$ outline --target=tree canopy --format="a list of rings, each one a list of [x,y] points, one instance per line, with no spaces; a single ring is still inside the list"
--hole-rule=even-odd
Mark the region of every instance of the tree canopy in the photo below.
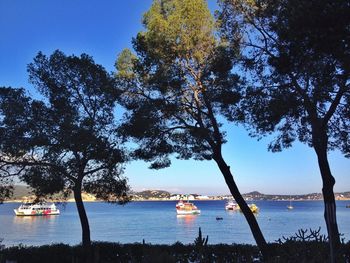
[[[350,58],[349,48],[350,43],[349,34],[350,19],[348,15],[349,8],[348,1],[299,1],[247,1],[236,1],[223,1],[223,10],[220,17],[223,22],[223,31],[228,39],[235,39],[237,27],[241,31],[240,35],[244,49],[242,60],[251,80],[247,95],[253,99],[247,101],[253,114],[246,114],[247,120],[261,133],[277,132],[276,140],[271,144],[270,149],[274,151],[278,151],[285,147],[290,147],[292,142],[297,139],[313,147],[315,143],[312,138],[313,123],[319,122],[318,125],[327,130],[329,149],[340,149],[347,157],[349,153],[349,140],[348,133],[350,125],[348,104],[349,100],[349,80]]]
[[[173,1],[161,0],[155,0],[151,8],[144,16],[143,22],[146,30],[139,33],[133,41],[133,45],[136,52],[135,57],[127,60],[119,58],[117,64],[119,69],[133,69],[133,74],[127,74],[131,78],[126,78],[123,70],[116,72],[124,86],[124,92],[122,98],[122,103],[128,110],[125,124],[121,129],[126,135],[134,137],[140,146],[135,152],[136,157],[152,162],[151,168],[158,169],[171,165],[169,155],[174,154],[181,159],[214,160],[223,174],[231,192],[242,209],[252,229],[254,236],[263,252],[266,244],[255,218],[240,193],[228,166],[224,161],[221,150],[223,145],[226,141],[220,120],[225,120],[221,112],[240,101],[240,94],[236,84],[240,82],[239,78],[232,70],[233,62],[237,53],[237,47],[227,45],[226,40],[216,36],[217,28],[205,1],[201,0],[177,0]],[[120,67],[119,61],[124,61],[127,65]],[[126,50],[122,54],[131,52]]]
[[[0,131],[1,145],[0,156],[1,160],[6,160],[8,161],[21,154],[14,149],[17,143],[16,138],[18,135],[23,134],[26,130],[25,125],[27,113],[28,99],[24,95],[24,89],[18,89],[16,90],[8,87],[0,87],[0,112],[1,124]],[[0,162],[0,199],[1,203],[5,199],[11,197],[15,178],[21,171],[21,170],[14,167],[9,168],[6,163]],[[5,116],[13,116],[13,118],[8,118]],[[7,150],[1,150],[5,148]],[[3,128],[8,127],[9,129]]]
[[[230,40],[236,39],[238,27],[239,35],[243,49],[242,56],[242,65],[247,74],[248,85],[245,91],[245,99],[241,105],[244,110],[245,122],[254,135],[275,133],[276,137],[269,147],[272,151],[278,151],[291,146],[294,141],[298,140],[314,148],[317,156],[323,184],[323,192],[325,204],[325,218],[330,239],[332,255],[340,241],[336,218],[333,187],[335,183],[328,161],[327,152],[334,149],[339,149],[345,156],[349,157],[349,145],[350,117],[349,113],[350,91],[350,54],[349,50],[350,42],[350,6],[348,0],[332,1],[328,0],[294,1],[242,1],[238,0],[228,1],[223,0],[222,5],[222,11],[219,16],[222,23],[222,33]]]
[[[89,227],[81,196],[82,191],[94,194],[98,198],[113,202],[124,202],[129,200],[127,194],[129,190],[126,179],[122,175],[123,169],[122,164],[128,160],[118,137],[115,132],[117,125],[114,115],[115,98],[118,94],[113,77],[105,71],[103,67],[94,63],[93,59],[84,53],[80,56],[67,56],[60,51],[56,51],[49,57],[39,53],[28,67],[30,81],[42,95],[41,99],[30,98],[22,89],[1,88],[1,108],[3,115],[0,127],[2,141],[0,147],[2,153],[1,164],[9,169],[16,166],[20,171],[19,175],[21,179],[34,189],[34,193],[39,197],[45,196],[63,191],[68,192],[73,191],[83,229],[83,245],[89,245],[90,241]]]
[[[224,44],[214,37],[214,21],[204,1],[154,1],[152,7],[144,16],[144,24],[147,31],[139,33],[133,41],[137,55],[137,60],[127,62],[134,68],[135,77],[129,79],[124,98],[124,102],[132,112],[132,120],[141,124],[138,130],[134,125],[127,132],[139,137],[156,136],[157,142],[152,140],[153,144],[158,143],[159,148],[149,147],[143,147],[142,153],[144,158],[158,157],[173,152],[179,153],[178,157],[187,159],[193,157],[200,160],[211,159],[212,150],[203,136],[213,136],[213,128],[208,111],[212,111],[212,115],[219,112],[220,107],[224,107],[226,101],[235,102],[240,98],[233,85],[238,81],[238,77],[230,72],[232,65],[228,57],[230,53]],[[224,133],[220,133],[219,141],[224,142]],[[209,110],[204,101],[208,97],[207,102],[211,104]],[[168,160],[158,162],[166,165],[170,164]],[[123,71],[118,71],[119,77],[123,77]],[[157,132],[166,136],[157,136]],[[222,124],[217,123],[218,127]],[[219,96],[223,94],[227,96]]]

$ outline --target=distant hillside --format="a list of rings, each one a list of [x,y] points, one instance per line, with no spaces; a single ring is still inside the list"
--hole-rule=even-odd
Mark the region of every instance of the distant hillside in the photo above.
[[[17,199],[15,200],[21,199],[25,196],[33,195],[31,194],[31,190],[28,186],[20,185],[16,185],[14,188],[14,190],[13,195],[11,199]]]
[[[144,190],[146,191],[136,192],[132,194],[137,199],[165,199],[170,198],[171,194],[169,192],[162,190]],[[13,195],[9,200],[20,200],[24,199],[28,197],[30,198],[34,196],[33,195],[30,188],[26,186],[22,185],[15,185]],[[83,193],[83,198],[84,200],[93,201],[97,199],[91,195]],[[68,200],[74,199],[72,194],[68,197]]]
[[[35,197],[31,191],[31,188],[27,186],[21,185],[15,185],[14,187],[13,196],[10,198],[6,200],[9,201],[18,201],[33,200]],[[85,193],[82,193],[82,197],[84,201],[96,201],[96,199],[93,195]],[[55,195],[50,198],[53,200],[59,201],[63,201],[61,196],[58,194]],[[66,198],[68,199],[64,200],[69,202],[74,201],[73,193],[72,193]]]
[[[244,199],[249,200],[322,200],[323,198],[322,193],[313,193],[301,195],[286,195],[276,194],[278,195],[270,194],[264,194],[257,191],[247,193],[243,194]],[[136,192],[132,193],[133,200],[173,200],[174,195],[166,191],[162,190],[144,190],[146,191]],[[9,200],[21,200],[25,197],[29,197],[32,196],[30,188],[22,185],[15,185],[13,197]],[[347,192],[335,193],[336,200],[350,200],[350,191]],[[212,196],[207,198],[214,200],[221,199],[232,199],[232,195],[224,195],[222,196]],[[84,201],[96,201],[95,197],[89,194],[83,193],[83,197]],[[200,199],[197,194],[193,194],[193,199]],[[68,197],[68,201],[73,201],[73,194]],[[185,198],[182,196],[188,196],[185,194],[177,194],[181,198]],[[59,200],[59,197],[56,198]]]
[[[163,198],[168,198],[172,195],[168,192],[163,190],[144,190],[146,191],[139,192],[135,192],[133,195],[133,196],[144,199],[154,199],[158,198],[165,199]]]
[[[242,195],[247,200],[322,200],[324,196],[320,193],[313,193],[298,195],[291,195],[271,194],[263,194],[259,192],[256,191],[248,193]],[[350,198],[350,192],[342,192],[340,193],[335,193],[335,196],[336,200],[349,200]]]

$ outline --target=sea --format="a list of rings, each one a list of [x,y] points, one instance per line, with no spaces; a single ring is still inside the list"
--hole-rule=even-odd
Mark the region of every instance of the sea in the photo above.
[[[92,240],[125,243],[143,242],[154,244],[171,244],[178,242],[186,244],[193,243],[198,234],[200,227],[203,235],[208,237],[208,244],[214,244],[223,243],[228,244],[239,243],[254,244],[253,237],[242,213],[224,210],[225,201],[192,201],[201,210],[201,214],[192,216],[177,216],[175,208],[176,201],[142,201],[129,203],[124,206],[99,202],[86,202],[85,206],[89,220]],[[58,204],[61,214],[57,216],[16,217],[13,210],[18,207],[20,203],[5,203],[0,206],[0,237],[2,245],[9,246],[22,244],[27,246],[60,243],[75,245],[81,243],[81,227],[75,203]],[[255,204],[260,208],[260,212],[255,216],[266,239],[270,242],[292,236],[300,229],[316,230],[321,228],[320,234],[327,234],[323,216],[323,201],[299,201],[293,202],[294,209],[288,210],[289,201],[256,201]],[[346,242],[350,240],[350,208],[346,208],[350,201],[337,201],[337,216],[339,231]],[[216,220],[220,216],[223,220]]]

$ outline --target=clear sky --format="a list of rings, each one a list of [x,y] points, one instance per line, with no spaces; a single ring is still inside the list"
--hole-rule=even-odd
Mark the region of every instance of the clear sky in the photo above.
[[[62,0],[58,1],[38,0],[0,0],[0,86],[24,87],[33,93],[28,81],[26,66],[40,50],[49,56],[55,49],[60,49],[68,55],[86,53],[92,56],[96,62],[102,65],[109,71],[114,71],[114,63],[118,53],[125,47],[131,47],[131,40],[142,28],[141,19],[142,15],[151,5],[152,0]],[[242,193],[257,190],[263,193],[292,194],[315,192],[321,192],[321,180],[317,164],[317,160],[313,150],[299,143],[295,143],[293,148],[285,150],[281,153],[272,153],[267,151],[268,138],[258,141],[249,137],[247,132],[243,128],[232,125],[227,125],[228,141],[224,148],[224,156],[229,164]],[[209,194],[217,194],[228,193],[224,180],[214,162],[210,161],[203,162],[174,160],[173,165],[169,168],[157,171],[147,169],[148,165],[142,162],[133,162],[128,165],[125,172],[133,189],[137,190],[148,189],[163,189],[173,192]],[[350,191],[350,160],[344,158],[338,151],[331,153],[329,157],[332,171],[337,181],[335,191]],[[215,9],[215,0],[209,0],[211,10]]]

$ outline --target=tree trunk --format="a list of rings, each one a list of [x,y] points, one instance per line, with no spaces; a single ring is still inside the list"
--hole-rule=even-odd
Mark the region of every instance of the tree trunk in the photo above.
[[[75,186],[73,190],[76,204],[80,220],[82,229],[82,245],[84,250],[84,254],[86,258],[85,262],[90,262],[91,260],[92,249],[91,244],[90,231],[89,224],[82,198],[81,190],[81,186],[82,182],[80,181],[81,182],[76,182]]]
[[[331,173],[328,160],[327,153],[327,142],[323,142],[323,145],[315,145],[314,148],[318,158],[318,162],[323,184],[322,190],[325,208],[324,213],[324,217],[326,222],[328,235],[329,239],[330,249],[331,263],[336,262],[336,252],[340,245],[340,239],[336,216],[336,205],[334,193],[333,188],[335,184],[335,180]]]
[[[244,215],[248,223],[255,240],[265,260],[269,259],[269,253],[268,246],[263,235],[255,217],[242,196],[235,182],[229,167],[224,160],[221,154],[216,154],[213,158],[216,162],[225,179],[225,181],[232,195],[236,201]]]

